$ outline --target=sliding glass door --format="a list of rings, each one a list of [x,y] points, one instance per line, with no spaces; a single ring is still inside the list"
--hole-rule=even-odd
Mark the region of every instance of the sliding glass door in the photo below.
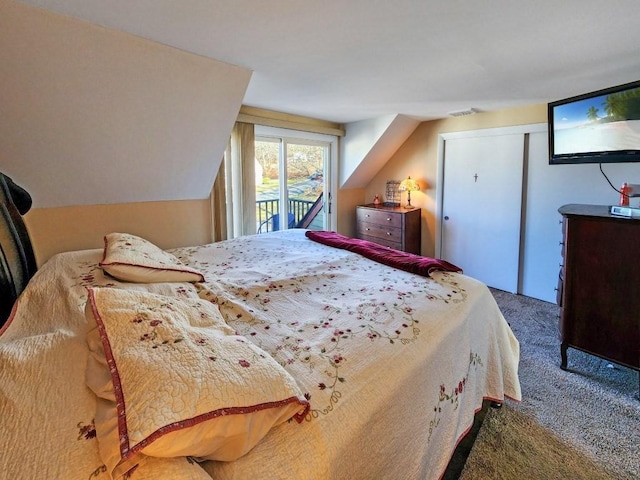
[[[328,207],[330,200],[330,191],[327,187],[330,167],[331,142],[320,139],[284,136],[276,129],[256,128],[255,149],[256,216],[257,232],[262,233],[290,228],[304,228],[316,230],[328,229]]]

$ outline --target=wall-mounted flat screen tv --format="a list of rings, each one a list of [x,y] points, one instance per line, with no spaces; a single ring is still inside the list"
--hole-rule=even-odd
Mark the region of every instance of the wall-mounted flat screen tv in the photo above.
[[[549,103],[548,107],[549,157],[549,164],[640,162],[640,81],[622,85]]]

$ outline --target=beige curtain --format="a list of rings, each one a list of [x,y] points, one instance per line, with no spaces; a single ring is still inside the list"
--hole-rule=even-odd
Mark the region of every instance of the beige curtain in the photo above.
[[[210,195],[211,207],[211,234],[214,241],[218,241],[256,233],[255,163],[255,150],[254,143],[255,137],[253,124],[237,122],[234,127]]]
[[[211,235],[214,242],[228,239],[226,197],[226,173],[224,157],[223,156],[213,187],[210,198],[211,203],[212,221]]]

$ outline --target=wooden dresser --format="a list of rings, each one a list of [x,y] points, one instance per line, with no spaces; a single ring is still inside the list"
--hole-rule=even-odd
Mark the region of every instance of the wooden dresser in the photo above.
[[[421,248],[421,212],[419,208],[407,209],[403,207],[389,207],[380,205],[369,204],[356,207],[357,237],[399,250],[411,253],[420,254]]]
[[[570,204],[560,208],[564,235],[563,246],[563,262],[560,273],[558,289],[558,302],[560,306],[561,368],[567,369],[567,348],[571,347],[635,369],[640,369],[640,255],[640,219],[632,219],[610,216],[609,206]]]

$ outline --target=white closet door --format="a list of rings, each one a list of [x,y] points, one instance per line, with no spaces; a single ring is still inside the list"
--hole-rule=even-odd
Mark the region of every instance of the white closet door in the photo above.
[[[513,293],[518,291],[518,279],[521,221],[522,185],[524,157],[524,134],[498,135],[446,139],[444,150],[444,176],[442,210],[442,258],[462,268],[465,274],[478,279],[490,286]]]
[[[523,248],[522,255],[521,294],[553,303],[556,302],[558,279],[561,261],[561,247],[562,237],[561,216],[558,212],[558,208],[565,203],[572,203],[571,198],[573,194],[567,185],[577,181],[577,175],[571,175],[570,170],[557,165],[549,166],[548,136],[546,131],[530,133],[529,138],[527,185],[527,196]],[[598,166],[593,165],[591,170],[598,170]]]

